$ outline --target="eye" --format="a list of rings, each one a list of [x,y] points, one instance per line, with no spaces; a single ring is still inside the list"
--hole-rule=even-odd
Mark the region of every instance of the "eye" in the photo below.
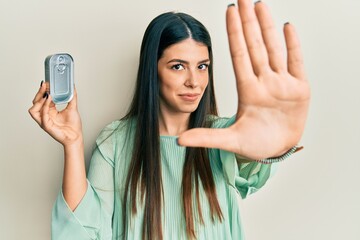
[[[171,69],[179,71],[180,70],[184,70],[184,66],[181,64],[176,64],[172,66]]]
[[[202,64],[198,66],[198,69],[202,70],[206,70],[207,69],[209,65],[207,64]]]

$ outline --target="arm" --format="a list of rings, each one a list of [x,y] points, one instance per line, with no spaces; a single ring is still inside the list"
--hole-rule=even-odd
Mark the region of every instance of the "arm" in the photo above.
[[[85,194],[87,187],[86,173],[84,159],[84,148],[82,138],[80,141],[69,146],[64,146],[64,168],[62,189],[64,197],[68,205],[73,212],[78,205]]]
[[[64,163],[63,186],[63,190],[64,196],[71,210],[74,210],[80,202],[86,191],[87,186],[84,157],[84,151],[81,120],[77,106],[77,93],[75,89],[74,93],[74,97],[68,105],[63,111],[58,112],[54,104],[51,99],[51,96],[47,93],[48,83],[43,83],[42,81],[40,88],[33,101],[33,105],[29,110],[29,112],[32,117],[39,125],[39,126],[58,142],[63,145],[64,151]]]
[[[52,216],[52,239],[80,240],[97,239],[95,240],[106,239],[111,239],[112,235],[112,222],[114,203],[114,154],[113,150],[114,142],[112,124],[104,128],[99,135],[91,158],[89,169],[87,176],[88,179],[85,193],[78,204],[75,210],[71,209],[65,198],[63,190],[60,192],[54,206]]]
[[[80,115],[77,108],[77,92],[75,90],[73,99],[63,111],[58,112],[50,97],[46,92],[47,84],[43,83],[33,101],[33,106],[29,109],[29,113],[33,118],[50,136],[63,145],[64,151],[64,170],[62,190],[60,192],[55,203],[52,214],[52,239],[80,240],[97,239],[111,239],[112,231],[112,220],[114,195],[113,184],[114,178],[113,173],[114,165],[112,148],[113,144],[111,135],[113,131],[110,126],[104,129],[102,133],[98,136],[96,147],[93,152],[87,180],[85,171],[83,139]]]

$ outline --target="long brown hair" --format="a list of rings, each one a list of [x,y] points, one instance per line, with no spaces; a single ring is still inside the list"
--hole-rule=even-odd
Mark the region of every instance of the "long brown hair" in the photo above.
[[[130,202],[132,215],[137,213],[136,201],[139,192],[144,205],[144,218],[142,234],[142,239],[163,239],[162,226],[163,186],[161,176],[161,164],[159,122],[158,116],[159,112],[159,82],[157,70],[157,64],[165,49],[171,45],[190,38],[207,46],[209,51],[210,65],[208,69],[209,73],[209,82],[197,109],[191,114],[188,128],[203,127],[210,127],[211,123],[208,118],[209,114],[217,116],[217,109],[214,92],[212,62],[213,64],[211,41],[208,31],[200,22],[186,14],[169,12],[160,15],[151,22],[145,32],[141,47],[140,58],[137,80],[134,96],[128,112],[124,119],[135,119],[136,125],[133,146],[132,158],[125,184],[125,190],[123,204],[123,216],[124,230],[127,226],[127,218],[128,198]],[[192,183],[195,183],[195,193],[197,209],[201,222],[204,223],[202,215],[199,197],[199,180],[200,180],[209,202],[210,210],[213,222],[216,216],[221,222],[223,215],[217,197],[207,149],[203,148],[186,148],[182,185],[184,215],[186,222],[186,233],[189,238],[196,238],[192,203],[193,195]]]

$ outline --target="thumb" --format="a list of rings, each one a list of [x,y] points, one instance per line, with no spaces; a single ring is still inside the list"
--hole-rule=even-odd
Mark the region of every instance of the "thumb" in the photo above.
[[[215,148],[233,152],[236,152],[237,140],[230,128],[217,129],[209,128],[196,128],[183,132],[178,138],[178,144],[182,146],[192,147],[196,147]]]
[[[74,91],[72,100],[70,101],[67,107],[70,109],[77,109],[77,100],[78,102],[77,95],[77,91],[74,85]]]

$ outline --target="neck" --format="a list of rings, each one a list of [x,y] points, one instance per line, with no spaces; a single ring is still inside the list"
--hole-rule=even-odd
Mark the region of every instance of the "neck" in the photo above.
[[[188,129],[188,125],[190,117],[190,113],[176,113],[167,111],[167,109],[161,108],[160,107],[159,118],[159,127],[160,135],[169,136],[177,136],[179,135]]]

